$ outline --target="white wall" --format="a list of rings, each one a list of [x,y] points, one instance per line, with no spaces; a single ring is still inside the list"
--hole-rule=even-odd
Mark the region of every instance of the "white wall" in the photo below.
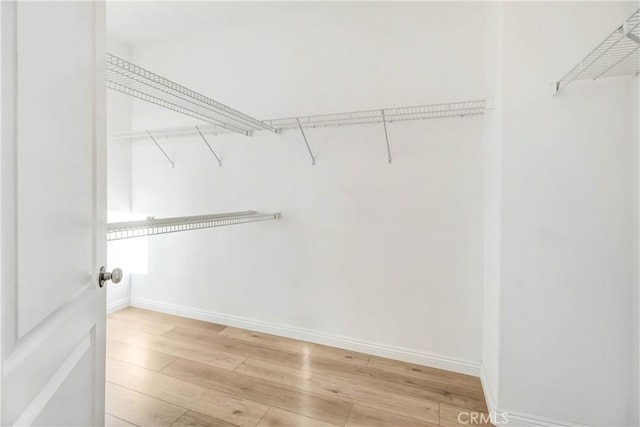
[[[160,217],[251,209],[284,212],[280,221],[149,238],[149,275],[134,276],[133,303],[173,304],[210,313],[297,328],[411,351],[393,355],[432,364],[434,360],[421,357],[430,353],[464,361],[454,368],[477,373],[482,351],[482,117],[396,123],[388,126],[394,163],[387,165],[383,128],[375,125],[307,131],[308,138],[318,160],[313,167],[297,131],[275,136],[260,132],[250,139],[240,136],[219,136],[210,140],[224,161],[221,169],[199,139],[159,140],[177,163],[174,170],[150,142],[135,142],[133,150],[133,210]],[[199,34],[134,48],[133,61],[258,117],[267,118],[484,98],[484,4],[441,3],[275,4],[246,4],[246,8],[264,7],[265,12]],[[154,107],[134,102],[133,128],[143,129],[191,122]]]
[[[131,212],[131,198],[132,186],[131,173],[132,159],[131,142],[122,140],[108,140],[107,145],[107,205],[109,221],[128,220],[123,214]],[[130,131],[132,117],[131,100],[129,96],[108,89],[107,94],[107,134]],[[126,306],[130,297],[130,272],[123,268],[124,273],[122,281],[118,284],[109,283],[107,287],[107,305],[112,309]],[[128,254],[128,241],[109,242],[107,248],[108,270],[118,267],[122,268],[127,260],[122,256]],[[131,53],[128,45],[109,39],[107,48],[108,52],[127,58]]]
[[[637,308],[638,296],[637,211],[638,187],[638,79],[630,77],[598,81],[574,82],[556,97],[550,96],[550,86],[637,8],[637,3],[566,3],[505,3],[500,52],[494,59],[498,61],[501,85],[496,90],[501,104],[495,117],[488,116],[498,128],[499,149],[492,156],[500,166],[500,207],[492,214],[501,216],[498,234],[500,258],[499,291],[492,303],[499,306],[499,354],[491,353],[484,364],[498,366],[498,383],[489,387],[498,391],[497,406],[525,419],[540,417],[590,425],[638,425],[637,354],[638,335]]]

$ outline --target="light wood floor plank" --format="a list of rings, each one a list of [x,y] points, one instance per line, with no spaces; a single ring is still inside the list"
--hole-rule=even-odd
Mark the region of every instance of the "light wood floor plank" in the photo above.
[[[419,386],[415,385],[409,385],[396,381],[387,381],[383,378],[378,378],[379,372],[367,367],[359,367],[347,366],[328,359],[314,358],[310,358],[302,368],[302,370],[324,374],[346,379],[353,382],[368,385],[373,388],[378,388],[386,391],[392,394],[399,393],[438,402],[456,405],[462,407],[467,407],[482,411],[486,411],[486,404],[481,396],[468,396],[455,393],[455,389],[448,390],[436,384]]]
[[[172,404],[239,426],[254,426],[258,421],[268,410],[268,406],[248,400],[229,395],[223,392],[211,389],[189,382],[114,360],[107,359],[107,380]]]
[[[328,397],[337,397],[350,402],[383,410],[400,415],[404,415],[425,422],[437,423],[439,418],[439,403],[399,393],[390,393],[379,387],[374,387],[335,377],[290,368],[280,365],[249,359],[239,366],[235,371],[274,382],[311,393]]]
[[[332,424],[293,413],[277,408],[271,407],[256,427],[338,427]]]
[[[392,372],[370,366],[353,368],[346,368],[326,359],[311,357],[308,360],[303,369],[311,369],[315,368],[336,370],[338,373],[347,371],[351,374],[369,378],[373,380],[383,381],[413,388],[436,390],[461,396],[480,401],[484,401],[482,388],[478,378],[476,382],[470,383],[457,381],[455,375],[450,378],[443,376],[411,375],[406,373]]]
[[[167,338],[163,336],[158,336],[121,328],[109,325],[107,335],[112,339],[152,350],[158,352],[181,358],[192,360],[229,370],[236,368],[246,358],[237,354],[231,354],[215,350],[210,347],[201,345],[193,342],[179,341]]]
[[[479,378],[469,375],[423,366],[376,356],[371,356],[368,363],[368,367],[417,378],[421,378],[427,380],[442,380],[447,381],[452,384],[459,384],[474,389],[483,390]]]
[[[446,427],[474,426],[481,427],[491,427],[489,415],[485,412],[476,411],[444,404],[440,407],[440,425]]]
[[[180,359],[165,367],[161,372],[168,375],[228,393],[237,396],[241,396],[251,400],[338,425],[343,425],[352,404],[336,398],[332,399],[316,396],[303,391],[285,387],[273,382],[256,378],[236,372],[232,372],[188,360]]]
[[[227,327],[218,334],[255,343],[259,343],[281,349],[286,349],[304,354],[308,356],[313,356],[326,358],[366,366],[370,356],[365,354],[326,346],[258,332],[232,327]]]
[[[414,419],[407,418],[375,409],[357,405],[354,406],[345,425],[347,427],[437,427],[437,424],[420,423]]]
[[[137,427],[135,425],[106,413],[105,416],[105,427]]]
[[[153,322],[149,321],[139,320],[138,319],[131,321],[128,319],[120,317],[116,314],[110,316],[109,322],[112,327],[118,327],[137,331],[155,335],[160,335],[174,328],[174,325]]]
[[[170,363],[177,359],[177,357],[158,352],[134,345],[119,341],[108,339],[106,350],[107,357],[129,363],[141,367],[157,371],[165,367]]]
[[[231,354],[235,354],[243,358],[248,357],[275,362],[298,367],[302,366],[307,357],[303,354],[284,350],[280,350],[260,344],[252,343],[245,341],[182,327],[176,327],[164,334],[164,337],[178,341],[187,342],[197,342],[201,345],[205,345],[215,350]]]
[[[188,411],[178,419],[171,427],[236,427],[235,425],[219,419],[213,418],[203,414],[193,411]]]
[[[169,427],[182,415],[186,412],[186,409],[173,405],[151,397],[108,382],[106,385],[106,411],[118,418],[135,424],[138,426]]]
[[[135,321],[147,321],[156,323],[160,323],[174,327],[178,326],[216,333],[224,329],[226,326],[199,320],[186,318],[139,308],[133,307],[128,307],[111,315],[115,318],[131,319]]]

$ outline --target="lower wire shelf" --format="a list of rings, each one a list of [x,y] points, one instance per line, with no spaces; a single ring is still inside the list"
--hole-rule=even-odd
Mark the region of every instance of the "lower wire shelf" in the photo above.
[[[107,241],[120,240],[124,239],[171,233],[240,224],[270,220],[276,220],[281,218],[280,212],[272,213],[259,213],[255,211],[243,211],[238,212],[208,215],[178,217],[168,218],[150,218],[146,220],[127,222],[111,223],[107,225]]]

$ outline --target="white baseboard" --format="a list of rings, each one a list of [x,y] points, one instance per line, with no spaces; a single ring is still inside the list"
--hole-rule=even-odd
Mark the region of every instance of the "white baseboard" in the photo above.
[[[475,376],[480,376],[480,363],[462,360],[442,355],[415,351],[408,349],[378,344],[336,335],[328,334],[300,328],[263,322],[249,319],[201,310],[183,306],[134,297],[130,299],[132,306],[216,323],[310,342],[393,359],[416,364]]]
[[[514,411],[502,410],[502,412],[508,414],[509,423],[503,425],[511,427],[587,427],[585,425],[554,419]]]
[[[493,420],[493,414],[497,412],[497,406],[492,392],[489,387],[489,383],[484,365],[481,365],[480,374],[480,379],[483,392],[488,409],[492,417],[493,422],[495,423],[495,420]]]
[[[128,307],[131,305],[130,302],[130,298],[123,298],[121,299],[108,304],[107,307],[107,314],[111,314],[118,311]]]
[[[587,427],[583,425],[560,420],[543,417],[510,410],[498,407],[495,399],[488,385],[489,383],[484,365],[482,365],[480,371],[480,378],[484,395],[490,415],[494,424],[498,427],[506,426],[511,427]]]

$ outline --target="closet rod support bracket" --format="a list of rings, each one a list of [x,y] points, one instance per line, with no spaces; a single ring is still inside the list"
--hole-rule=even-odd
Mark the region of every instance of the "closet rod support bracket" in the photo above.
[[[387,123],[384,110],[381,110],[381,114],[384,131],[387,149],[388,159],[387,159],[389,164],[393,163],[392,162],[392,157],[390,149],[389,139],[388,138]]]
[[[222,165],[221,159],[219,157],[213,149],[201,131],[198,126],[195,126],[195,128],[205,144],[213,155],[217,161],[219,166],[221,167]]]
[[[176,167],[175,166],[174,162],[164,150],[161,146],[149,131],[147,130],[146,132],[150,138],[161,152],[166,158],[170,163],[172,168]]]
[[[312,165],[314,165],[315,167],[316,162],[315,158],[312,152],[305,134],[300,122],[299,118],[295,118],[299,129],[301,133],[308,151],[310,156],[312,160]]]

